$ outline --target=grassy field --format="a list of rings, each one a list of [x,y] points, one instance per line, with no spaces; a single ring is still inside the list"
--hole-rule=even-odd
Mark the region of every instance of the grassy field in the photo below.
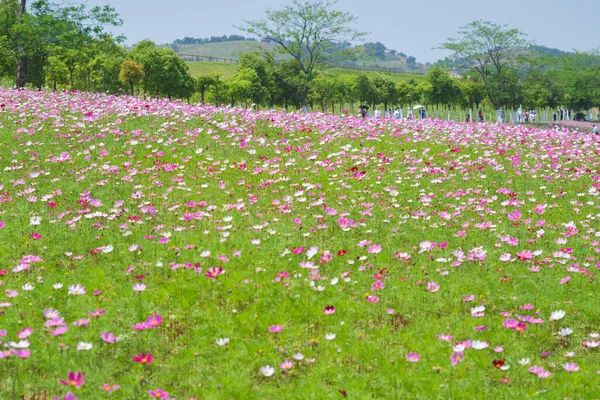
[[[234,41],[224,42],[193,45],[179,45],[178,52],[182,54],[200,55],[230,59],[239,59],[244,52],[253,51],[257,51],[257,46],[271,50],[277,46],[258,42]],[[397,69],[406,71],[410,69],[407,67],[405,58],[401,57],[395,57],[388,54],[386,59],[380,59],[369,57],[354,62],[357,67],[368,68],[386,68]],[[417,71],[424,72],[426,67],[421,64],[417,64]],[[278,54],[277,59],[281,60],[286,57]]]
[[[218,63],[200,62],[187,62],[188,66],[190,70],[190,74],[194,77],[205,74],[218,73],[224,78],[232,76],[237,72],[238,66],[237,64]],[[422,81],[425,77],[424,75],[400,74],[384,72],[364,71],[332,69],[331,72],[337,75],[342,76],[355,75],[362,73],[368,76],[373,76],[377,74],[381,74],[388,77],[397,83],[402,81],[415,80],[417,83]]]
[[[506,124],[346,118],[321,114],[255,112],[237,108],[197,107],[184,103],[97,94],[0,90],[0,298],[0,399],[168,399],[511,399],[515,398],[576,399],[600,397],[600,330],[598,269],[600,265],[600,143],[596,137],[562,129]]]

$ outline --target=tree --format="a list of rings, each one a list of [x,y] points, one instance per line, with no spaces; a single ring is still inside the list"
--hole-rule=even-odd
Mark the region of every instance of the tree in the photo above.
[[[133,97],[134,93],[134,84],[138,83],[143,79],[144,75],[143,66],[133,60],[129,59],[124,61],[121,68],[119,75],[119,80],[124,83],[129,84],[130,89],[130,93]]]
[[[244,25],[240,29],[262,40],[268,40],[278,45],[276,52],[291,56],[299,68],[299,90],[294,94],[307,112],[307,97],[311,82],[316,76],[316,69],[348,57],[352,54],[346,50],[332,51],[336,44],[348,41],[355,41],[363,38],[365,34],[352,29],[349,25],[357,20],[351,14],[329,9],[334,5],[336,1],[319,1],[313,2],[297,0],[292,0],[292,4],[278,11],[267,11],[266,19],[254,22],[244,21]],[[276,74],[276,78],[282,80],[282,77]]]
[[[505,26],[486,21],[478,20],[460,28],[458,38],[449,38],[446,42],[441,44],[439,48],[452,51],[454,60],[462,60],[468,64],[469,68],[474,70],[481,76],[487,95],[496,109],[500,106],[504,88],[507,81],[504,72],[511,67],[511,62],[518,50],[530,44],[524,37],[525,35],[517,29],[509,29]]]
[[[157,47],[151,40],[143,40],[134,47],[130,54],[133,60],[143,65],[144,77],[142,81],[142,85],[145,93],[149,93],[158,96],[164,96],[170,98],[189,98],[194,90],[194,81],[189,72],[186,62],[170,48],[164,47]]]
[[[52,3],[46,0],[36,0],[27,8],[27,0],[0,0],[0,47],[3,53],[14,59],[16,70],[16,87],[24,87],[27,81],[30,64],[34,65],[37,73],[43,72],[48,56],[63,54],[63,63],[74,73],[76,60],[81,59],[81,54],[76,56],[77,52],[87,52],[89,43],[96,38],[107,36],[103,30],[106,25],[120,26],[122,22],[112,7],[106,6],[88,8],[84,5],[72,6],[63,6]]]
[[[201,101],[203,105],[205,101],[205,93],[211,86],[215,84],[216,80],[215,74],[205,74],[197,77],[196,80],[196,90],[201,94]]]

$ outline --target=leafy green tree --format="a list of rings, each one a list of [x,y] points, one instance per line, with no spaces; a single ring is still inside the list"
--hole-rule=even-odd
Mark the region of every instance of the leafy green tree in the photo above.
[[[217,79],[216,74],[206,74],[196,77],[196,90],[201,94],[201,101],[203,105],[205,101],[205,94],[215,83]]]
[[[335,51],[336,44],[363,39],[364,34],[353,29],[349,25],[357,20],[351,14],[329,9],[336,3],[329,1],[319,1],[313,2],[297,0],[292,0],[292,4],[277,11],[267,11],[265,20],[251,22],[247,21],[240,29],[260,39],[265,39],[277,44],[277,52],[291,57],[298,66],[299,72],[297,78],[298,90],[293,93],[306,111],[307,109],[307,98],[311,82],[317,77],[317,69],[351,56],[351,53],[346,50]],[[281,75],[276,75],[281,80]]]
[[[30,64],[34,66],[38,76],[38,81],[50,55],[62,55],[64,64],[74,72],[75,66],[75,60],[83,58],[73,55],[78,52],[87,52],[87,46],[96,38],[107,36],[103,29],[107,25],[119,26],[122,22],[112,7],[106,6],[89,8],[84,5],[71,6],[55,4],[45,0],[34,1],[29,8],[26,0],[0,0],[0,47],[3,53],[13,59],[16,67],[16,87],[24,87],[27,81]]]
[[[137,44],[132,50],[130,54],[133,60],[143,65],[144,75],[142,82],[142,86],[145,93],[157,96],[164,96],[170,98],[189,98],[194,91],[194,79],[190,76],[188,67],[184,60],[170,48],[162,47],[157,47],[151,40],[143,40]]]
[[[130,88],[130,93],[133,97],[134,93],[134,85],[142,81],[144,75],[143,66],[135,61],[130,59],[123,62],[119,75],[119,80],[124,83],[128,84]]]
[[[504,72],[512,67],[516,52],[529,44],[523,33],[516,29],[508,29],[504,26],[486,21],[478,20],[460,28],[458,38],[449,38],[446,42],[441,44],[440,48],[453,51],[453,58],[467,63],[469,68],[477,72],[481,77],[487,95],[496,109],[501,106],[503,93],[507,80],[507,76]]]

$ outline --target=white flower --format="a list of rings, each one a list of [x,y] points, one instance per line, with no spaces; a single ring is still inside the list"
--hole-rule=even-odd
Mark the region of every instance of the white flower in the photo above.
[[[216,339],[216,344],[220,346],[224,346],[228,344],[230,340],[229,338],[220,338]]]
[[[575,352],[566,352],[564,355],[564,357],[571,358],[575,356]]]
[[[29,341],[27,340],[19,340],[21,341],[17,342],[12,341],[8,343],[8,346],[12,347],[10,348],[23,349],[28,348],[30,345]]]
[[[302,361],[300,360],[304,359],[304,355],[300,353],[297,353],[293,355],[292,358],[297,359],[295,360]]]
[[[456,352],[461,352],[465,350],[465,346],[461,344],[460,344],[453,346],[453,351]]]
[[[339,279],[337,277],[333,277],[335,278],[332,278],[330,282],[332,286],[333,285],[334,285],[338,283]]]
[[[32,216],[34,217],[30,217],[30,226],[39,225],[41,224],[41,217],[37,216]]]
[[[28,283],[24,285],[23,284],[22,289],[25,291],[30,291],[34,289],[34,285],[33,285],[29,283]]]
[[[485,306],[481,305],[482,306],[476,306],[478,307],[471,308],[471,313],[472,315],[484,312],[485,310]]]
[[[146,285],[142,283],[137,283],[132,286],[132,289],[137,292],[141,292],[145,290],[146,289]]]
[[[503,371],[505,371],[511,368],[510,367],[509,365],[504,365],[499,368],[499,369]]]
[[[478,341],[478,340],[472,342],[472,348],[476,350],[482,350],[488,347],[489,347],[489,343],[485,341]]]
[[[109,246],[104,246],[102,249],[102,253],[109,253],[113,251],[114,247],[111,245],[107,245]]]
[[[550,320],[553,321],[562,319],[566,314],[566,312],[562,310],[558,310],[551,313]]]
[[[79,351],[83,351],[92,349],[93,345],[92,343],[80,342],[77,345],[77,350]]]
[[[332,333],[329,333],[325,335],[325,339],[330,341],[336,338],[336,334]]]
[[[592,338],[599,338],[600,336],[600,334],[596,333],[591,333],[588,335]]]
[[[274,368],[268,365],[260,368],[260,372],[264,375],[262,376],[268,377],[272,376],[274,374],[275,370]]]
[[[82,285],[78,283],[77,285],[70,285],[68,289],[69,289],[68,293],[71,295],[81,295],[86,293],[86,289]]]
[[[517,362],[522,365],[526,365],[530,364],[531,360],[528,358],[523,358]]]
[[[54,289],[58,290],[62,288],[63,286],[63,284],[61,283],[55,283],[53,286]]]
[[[563,328],[557,333],[561,336],[565,337],[573,333],[573,330],[569,328]]]

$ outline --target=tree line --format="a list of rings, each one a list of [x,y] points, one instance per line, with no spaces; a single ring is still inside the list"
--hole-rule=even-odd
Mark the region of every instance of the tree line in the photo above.
[[[440,47],[453,51],[452,64],[461,74],[454,74],[439,66],[430,68],[424,80],[417,82],[413,80],[397,83],[384,74],[364,74],[344,75],[331,71],[331,66],[357,56],[356,50],[344,45],[365,35],[348,27],[356,19],[352,15],[329,9],[334,3],[292,1],[292,5],[277,11],[268,12],[266,20],[246,23],[241,29],[260,40],[267,40],[278,45],[277,50],[242,54],[237,73],[226,79],[216,73],[192,78],[188,66],[171,48],[159,46],[149,40],[143,40],[128,51],[122,44],[124,39],[104,32],[106,25],[119,26],[122,22],[112,7],[66,6],[39,0],[27,5],[27,0],[0,0],[0,77],[12,80],[18,88],[26,87],[96,91],[112,93],[126,92],[137,95],[186,99],[192,101],[222,104],[341,112],[344,107],[352,110],[357,103],[386,108],[419,104],[435,109],[518,108],[568,107],[573,110],[586,110],[600,105],[600,57],[594,54],[549,53],[526,51],[528,44],[521,32],[483,21],[477,21],[460,29],[458,38],[450,39]],[[275,62],[276,54],[288,54],[283,61]],[[281,28],[298,26],[299,31]]]

